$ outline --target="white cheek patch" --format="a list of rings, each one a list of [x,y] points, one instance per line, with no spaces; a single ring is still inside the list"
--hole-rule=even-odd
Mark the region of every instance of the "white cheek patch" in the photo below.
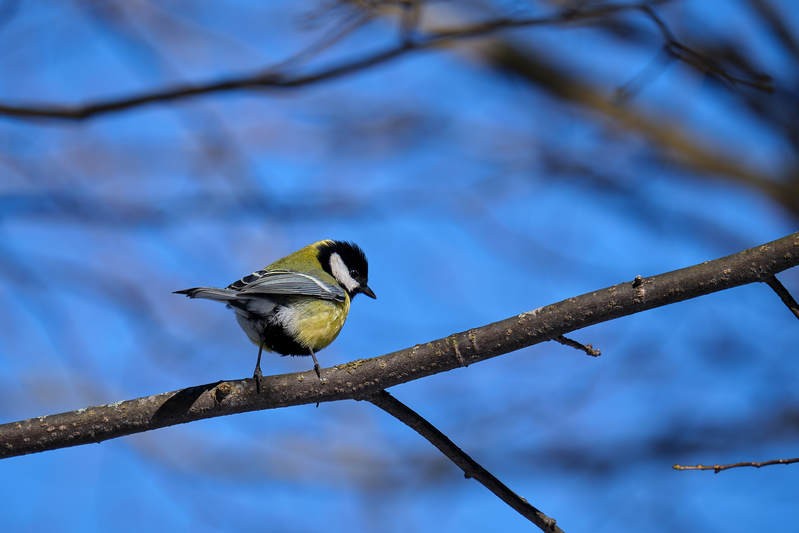
[[[338,253],[333,253],[330,257],[330,265],[332,274],[337,280],[341,284],[350,292],[354,291],[360,284],[349,275],[349,270]]]

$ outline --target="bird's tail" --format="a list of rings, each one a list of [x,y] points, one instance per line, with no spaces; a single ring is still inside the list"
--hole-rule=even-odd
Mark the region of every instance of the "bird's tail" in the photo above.
[[[174,291],[175,294],[183,294],[190,298],[201,298],[226,302],[237,299],[235,290],[207,287],[196,287],[182,290]]]

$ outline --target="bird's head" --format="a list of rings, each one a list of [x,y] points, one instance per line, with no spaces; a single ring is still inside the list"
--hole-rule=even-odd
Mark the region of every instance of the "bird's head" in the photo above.
[[[335,278],[351,297],[359,293],[362,293],[375,300],[376,296],[368,284],[368,262],[362,249],[357,245],[351,242],[330,240],[321,242],[318,248],[318,259],[323,269]]]

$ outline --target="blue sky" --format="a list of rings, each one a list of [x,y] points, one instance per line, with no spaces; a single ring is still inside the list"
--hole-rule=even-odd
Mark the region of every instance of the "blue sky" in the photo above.
[[[367,253],[376,301],[357,298],[340,338],[318,355],[323,366],[386,353],[642,275],[657,274],[738,251],[795,231],[797,214],[740,177],[756,174],[766,182],[795,181],[796,153],[785,132],[744,106],[736,90],[721,86],[675,62],[625,104],[603,110],[562,100],[513,74],[499,72],[482,54],[482,42],[417,54],[328,83],[280,92],[231,93],[145,107],[80,122],[0,120],[0,345],[0,380],[6,392],[0,415],[11,421],[251,374],[256,351],[223,307],[176,296],[171,291],[197,285],[224,285],[310,242],[329,237],[357,241]],[[597,360],[552,342],[392,389],[487,468],[570,531],[781,530],[799,518],[794,501],[795,467],[732,471],[721,474],[671,471],[673,463],[713,463],[795,456],[796,321],[765,286],[748,286],[587,328],[571,335],[603,350]],[[469,481],[416,434],[367,403],[343,402],[224,417],[86,446],[1,461],[0,518],[10,531],[105,531],[112,530],[445,531],[528,530],[528,524],[474,481]],[[0,24],[0,104],[76,103],[192,81],[214,80],[275,64],[342,22],[349,11],[287,2],[258,3],[11,3]],[[650,23],[633,13],[619,19],[638,31],[628,40],[597,27],[516,29],[501,38],[589,84],[606,100],[655,58],[662,42]],[[682,2],[662,7],[662,17],[689,46],[729,40],[776,80],[775,96],[749,92],[760,103],[796,96],[796,62],[745,2]],[[738,170],[732,175],[704,172],[618,119],[626,111],[679,134]],[[395,23],[378,15],[374,21],[301,68],[308,71],[392,43]],[[434,25],[453,25],[469,17],[550,12],[547,3],[435,3],[425,12]],[[262,366],[267,374],[310,369],[309,359],[269,356]],[[798,25],[785,2],[773,2],[791,29]],[[799,274],[791,270],[779,276],[796,295]]]

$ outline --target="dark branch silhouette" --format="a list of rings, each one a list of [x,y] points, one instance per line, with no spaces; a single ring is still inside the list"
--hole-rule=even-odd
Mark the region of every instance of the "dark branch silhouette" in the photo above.
[[[438,449],[457,466],[462,469],[466,478],[474,478],[511,507],[544,531],[549,532],[562,532],[554,519],[548,516],[513,491],[463,451],[443,433],[432,424],[410,408],[395,398],[385,390],[381,390],[375,395],[369,398],[370,402],[394,417],[421,435]]]
[[[799,319],[799,304],[781,282],[775,276],[771,276],[764,280],[774,291],[779,296],[782,301],[795,316]]]
[[[711,58],[686,46],[677,39],[664,21],[650,5],[642,5],[640,8],[658,28],[664,40],[664,48],[669,55],[693,67],[699,71],[718,80],[733,86],[742,85],[752,88],[769,92],[773,91],[773,79],[765,74],[759,74],[750,78],[733,75]]]
[[[799,232],[780,239],[722,258],[652,277],[641,277],[517,315],[497,322],[374,358],[354,361],[323,370],[321,384],[312,371],[264,377],[262,394],[258,394],[252,379],[224,381],[115,403],[0,425],[0,458],[96,442],[171,425],[242,412],[347,399],[368,399],[382,389],[477,362],[553,339],[575,330],[628,315],[746,284],[765,281],[775,274],[799,264]]]
[[[118,112],[156,102],[167,102],[214,93],[243,90],[276,90],[307,86],[334,79],[389,62],[410,52],[443,47],[457,41],[483,36],[508,29],[542,26],[566,25],[597,20],[624,12],[641,11],[655,24],[662,36],[665,48],[672,56],[705,73],[733,85],[745,85],[764,90],[771,90],[771,79],[762,75],[751,79],[734,76],[710,59],[679,42],[649,2],[610,3],[577,9],[564,10],[552,15],[539,17],[501,18],[458,27],[433,30],[415,39],[407,33],[395,46],[307,74],[291,75],[287,73],[292,62],[283,61],[263,71],[210,82],[182,84],[169,88],[148,91],[137,95],[112,98],[75,106],[53,104],[32,106],[0,105],[0,115],[18,118],[80,120],[113,112]],[[336,40],[335,35],[311,50],[323,49]],[[305,50],[298,55],[305,57]]]

